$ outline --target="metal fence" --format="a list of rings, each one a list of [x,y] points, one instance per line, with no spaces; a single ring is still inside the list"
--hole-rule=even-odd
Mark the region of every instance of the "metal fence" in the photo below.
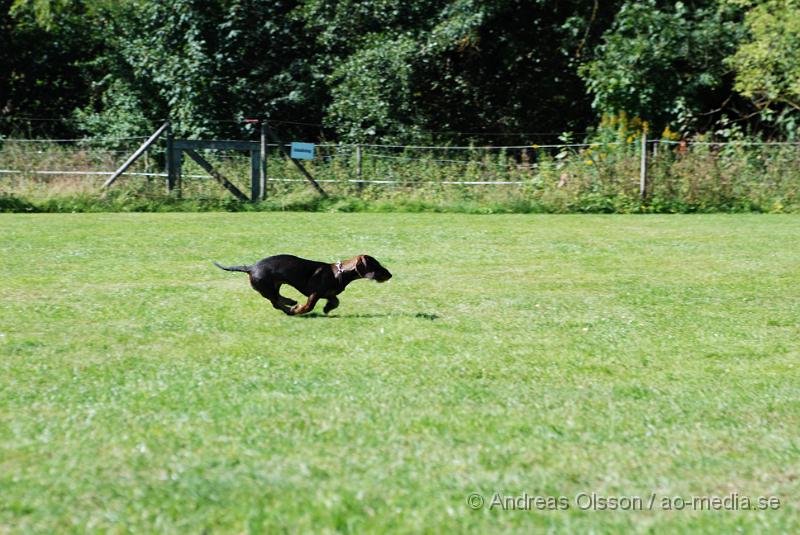
[[[317,157],[308,164],[308,171],[318,183],[362,188],[367,186],[406,187],[433,185],[475,187],[504,187],[523,186],[550,176],[559,188],[570,180],[570,174],[623,175],[628,187],[636,187],[643,200],[666,168],[688,158],[701,158],[723,168],[748,163],[754,177],[761,173],[765,177],[778,173],[800,176],[800,160],[797,142],[722,141],[647,139],[645,134],[634,139],[599,142],[513,145],[432,145],[317,143]],[[0,138],[0,193],[28,180],[36,182],[43,187],[67,179],[80,182],[88,189],[108,185],[109,180],[148,137],[130,137],[81,139],[34,139]],[[255,144],[255,140],[223,141],[202,152],[204,161],[241,187],[256,170],[251,154],[235,148]],[[169,139],[154,139],[135,163],[122,174],[129,182],[137,180],[170,182]],[[265,143],[261,140],[266,150],[262,173],[265,194],[271,184],[302,184],[307,180],[283,160],[278,150],[284,143]],[[209,168],[187,162],[180,174],[185,181],[204,181],[210,177]],[[253,199],[259,194],[254,188]],[[182,158],[176,165],[181,168]]]

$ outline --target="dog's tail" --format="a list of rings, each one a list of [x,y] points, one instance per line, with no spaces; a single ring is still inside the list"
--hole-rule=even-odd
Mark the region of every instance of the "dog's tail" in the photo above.
[[[250,273],[253,266],[231,266],[227,267],[220,264],[215,261],[212,263],[221,269],[228,271],[233,271]]]

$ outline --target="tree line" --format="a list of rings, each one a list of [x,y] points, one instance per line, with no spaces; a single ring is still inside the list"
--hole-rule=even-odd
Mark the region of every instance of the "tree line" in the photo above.
[[[255,126],[242,120],[267,117],[294,135],[317,136],[332,140],[461,143],[546,142],[552,132],[586,138],[610,117],[636,118],[656,136],[667,130],[685,137],[703,134],[720,137],[752,135],[768,138],[795,139],[800,105],[800,0],[688,0],[681,2],[651,0],[0,0],[0,135],[119,137],[150,134],[166,117],[172,119],[180,136],[237,137],[252,135]]]

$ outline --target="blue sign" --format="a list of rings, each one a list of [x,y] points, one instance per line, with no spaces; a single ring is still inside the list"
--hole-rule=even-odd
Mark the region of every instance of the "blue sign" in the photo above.
[[[291,144],[291,152],[290,154],[292,159],[310,160],[314,159],[315,151],[315,146],[313,143],[293,142]]]

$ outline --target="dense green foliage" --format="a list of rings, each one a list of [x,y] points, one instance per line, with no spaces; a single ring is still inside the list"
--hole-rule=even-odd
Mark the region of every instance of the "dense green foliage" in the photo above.
[[[735,88],[745,96],[752,99],[758,108],[791,135],[796,135],[799,126],[796,111],[800,110],[800,3],[795,0],[771,0],[757,4],[747,15],[746,24],[752,38],[741,46],[729,62],[738,74]]]
[[[724,121],[738,120],[741,130],[793,137],[797,110],[798,4],[793,0],[700,0],[681,2],[616,0],[608,2],[529,0],[292,0],[120,0],[1,0],[0,5],[0,37],[4,50],[0,67],[0,134],[105,136],[143,134],[169,116],[183,135],[243,136],[253,128],[240,120],[257,116],[309,125],[284,124],[282,128],[330,139],[476,142],[537,141],[539,132],[584,132],[597,124],[601,115],[625,113],[645,119],[657,133],[667,126],[685,135],[713,130]],[[55,122],[27,120],[64,118]]]
[[[696,124],[700,113],[723,109],[725,100],[730,98],[731,74],[723,61],[735,51],[743,33],[741,26],[733,18],[732,10],[722,10],[713,2],[695,2],[692,8],[681,1],[661,6],[654,0],[624,4],[602,44],[597,47],[597,58],[580,68],[595,99],[595,109],[622,112],[644,118],[661,128],[667,125],[676,125],[683,131],[698,127],[707,127],[707,123]]]

